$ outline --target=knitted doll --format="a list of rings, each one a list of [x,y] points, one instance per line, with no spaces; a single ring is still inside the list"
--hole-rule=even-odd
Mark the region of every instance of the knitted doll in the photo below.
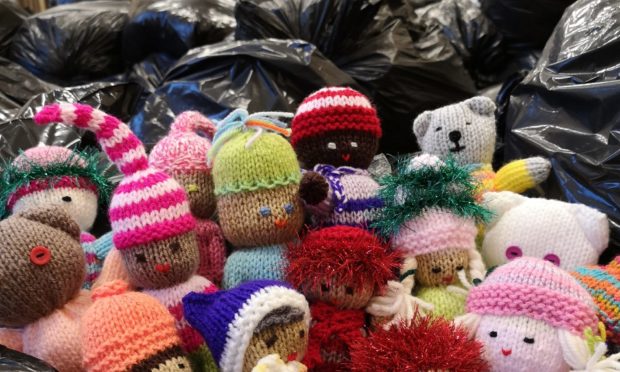
[[[236,249],[227,259],[224,271],[223,287],[231,288],[246,280],[265,279],[283,279],[284,259],[287,244],[295,239],[303,223],[304,214],[299,194],[300,169],[293,148],[280,134],[287,136],[290,132],[284,128],[285,124],[276,119],[274,113],[257,113],[249,115],[247,111],[239,109],[234,111],[220,122],[208,157],[213,164],[213,175],[219,220],[224,236]]]
[[[199,244],[200,256],[199,274],[217,283],[221,283],[226,255],[226,248],[220,228],[214,221],[210,220],[215,213],[216,205],[213,182],[210,168],[207,164],[207,153],[211,146],[210,140],[213,136],[216,128],[211,121],[196,111],[187,111],[180,114],[172,124],[169,134],[158,142],[153,148],[149,156],[149,161],[151,165],[167,173],[182,185],[187,193],[191,211],[197,221],[196,230]],[[203,133],[206,138],[198,134]]]
[[[402,324],[385,329],[380,328],[373,332],[366,338],[362,338],[352,345],[350,370],[357,372],[396,371],[467,371],[484,372],[489,370],[488,364],[483,357],[483,347],[479,341],[468,339],[466,330],[454,326],[453,323],[441,318],[422,317],[417,319],[409,324]]]
[[[79,339],[79,325],[80,319],[90,303],[88,291],[80,291],[85,270],[84,256],[80,244],[80,227],[61,207],[48,207],[46,208],[32,208],[15,214],[0,222],[0,256],[2,260],[0,267],[0,299],[0,327],[23,328],[21,342],[12,344],[21,344],[23,352],[48,362],[60,371],[81,371],[82,348]],[[0,337],[0,344],[5,344],[4,340]]]
[[[474,196],[477,185],[467,170],[449,159],[444,163],[435,157],[426,155],[400,165],[397,175],[383,177],[381,193],[386,205],[376,225],[384,236],[392,238],[392,247],[403,254],[405,259],[401,269],[400,283],[391,282],[386,295],[375,298],[367,309],[371,314],[384,317],[396,315],[392,322],[396,322],[403,318],[408,321],[413,315],[417,306],[420,313],[433,308],[433,314],[451,319],[463,312],[466,294],[472,283],[484,278],[485,266],[476,248],[476,220],[484,221],[490,213],[476,204]]]
[[[496,269],[478,286],[471,289],[467,301],[467,314],[456,319],[456,323],[466,326],[476,338],[484,344],[485,356],[494,372],[533,371],[562,372],[571,370],[604,371],[620,371],[620,353],[604,359],[607,348],[602,337],[597,335],[597,318],[593,303],[589,295],[571,275],[550,262],[530,257],[523,257],[512,261]]]
[[[288,361],[303,359],[307,347],[310,316],[308,304],[304,296],[293,290],[284,282],[264,280],[246,282],[232,289],[208,294],[191,293],[184,298],[183,302],[188,322],[200,332],[205,339],[219,367],[222,372],[250,372],[262,358],[271,354],[279,354]]]
[[[530,256],[548,260],[566,270],[573,270],[580,266],[596,264],[599,256],[607,247],[609,239],[609,227],[606,215],[589,206],[539,198],[529,198],[510,192],[486,193],[483,198],[484,205],[493,212],[493,217],[487,227],[482,246],[482,254],[489,266],[501,265],[512,259],[523,256]]]
[[[603,266],[594,266],[578,267],[575,271],[571,273],[590,294],[594,301],[599,319],[605,325],[608,345],[614,350],[620,352],[620,255],[607,265]]]
[[[114,246],[121,254],[131,285],[142,288],[165,305],[175,318],[178,332],[195,370],[208,370],[212,364],[208,349],[197,332],[186,324],[183,314],[181,302],[183,296],[190,292],[211,292],[216,290],[213,284],[203,277],[195,275],[199,262],[199,256],[195,228],[195,220],[191,213],[186,193],[181,185],[165,173],[149,165],[144,146],[128,127],[118,119],[86,105],[65,103],[46,106],[34,117],[37,124],[59,122],[90,130],[94,132],[102,148],[123,174],[123,178],[113,193],[110,204],[109,217],[112,228]]]
[[[364,308],[375,292],[380,289],[392,278],[399,265],[398,254],[390,252],[374,235],[364,229],[345,226],[333,226],[310,232],[301,243],[290,249],[287,279],[312,301],[311,312],[313,321],[310,331],[310,342],[307,355],[303,362],[311,370],[322,370],[327,371],[346,370],[346,365],[350,360],[349,351],[350,345],[363,336],[365,331],[366,314]]]
[[[84,353],[83,363],[87,372],[160,371],[164,372],[181,371],[191,372],[190,363],[182,349],[180,340],[177,334],[173,317],[158,301],[150,296],[136,292],[127,292],[127,283],[120,281],[114,281],[100,287],[93,291],[92,296],[94,302],[82,319],[81,337]]]
[[[540,157],[535,157],[513,161],[494,172],[491,165],[495,149],[496,133],[496,125],[494,113],[496,108],[494,102],[490,99],[482,96],[478,96],[431,111],[425,111],[416,118],[413,124],[413,130],[422,152],[443,157],[452,155],[460,165],[470,167],[473,173],[482,183],[481,191],[510,191],[521,193],[546,180],[549,174],[551,166],[549,161]]]
[[[333,225],[346,225],[367,228],[376,217],[381,206],[381,201],[377,196],[379,185],[371,177],[367,170],[378,148],[381,135],[381,125],[375,109],[366,96],[352,89],[331,87],[322,89],[308,96],[300,105],[292,122],[291,142],[303,167],[309,171],[304,174],[301,187],[301,195],[313,217],[313,222],[318,226]]]
[[[0,217],[23,211],[30,208],[56,205],[62,207],[79,225],[82,231],[81,239],[86,256],[87,270],[84,286],[88,290],[101,270],[102,263],[107,253],[107,249],[96,249],[100,246],[93,245],[95,238],[86,231],[91,229],[100,206],[106,206],[112,186],[99,168],[99,152],[81,152],[57,146],[41,146],[28,149],[14,159],[3,172],[0,190]]]

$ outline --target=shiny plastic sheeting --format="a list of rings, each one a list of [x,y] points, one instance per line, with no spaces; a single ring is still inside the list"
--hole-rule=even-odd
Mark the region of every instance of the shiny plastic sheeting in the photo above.
[[[7,372],[56,372],[58,371],[48,364],[36,358],[20,352],[7,348],[4,346],[0,345],[0,371]]]
[[[9,58],[23,66],[38,77],[62,85],[69,86],[90,81],[120,72],[124,69],[121,50],[122,32],[128,18],[128,2],[120,1],[94,1],[65,5],[51,8],[27,19],[14,35],[9,52]]]
[[[0,55],[4,55],[6,50],[15,31],[20,27],[24,20],[28,15],[25,10],[11,0],[0,0]]]
[[[550,157],[554,169],[547,190],[549,196],[589,205],[607,214],[611,222],[612,234],[611,246],[603,257],[604,262],[619,253],[620,237],[620,55],[620,10],[617,0],[580,0],[568,8],[550,39],[537,66],[515,89],[510,99],[507,121],[507,142],[506,153],[510,158],[538,154]]]
[[[235,0],[133,0],[129,23],[124,31],[123,40],[123,50],[125,59],[130,62],[136,62],[140,61],[151,53],[165,53],[177,58],[186,53],[189,49],[200,46],[219,42],[232,33],[235,26],[235,21],[233,14]]]

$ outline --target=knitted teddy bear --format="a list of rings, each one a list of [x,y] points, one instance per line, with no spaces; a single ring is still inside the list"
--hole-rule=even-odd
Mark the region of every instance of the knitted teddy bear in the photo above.
[[[187,193],[191,211],[197,221],[196,230],[199,244],[200,256],[200,262],[198,274],[207,278],[216,283],[221,283],[226,256],[226,247],[221,230],[217,224],[211,220],[215,212],[216,204],[211,168],[207,165],[207,155],[216,127],[211,121],[196,111],[187,111],[180,114],[172,124],[168,135],[160,140],[153,148],[149,156],[149,161],[151,165],[166,172],[183,186]]]
[[[620,352],[620,256],[616,256],[608,265],[600,266],[593,265],[591,266],[578,267],[571,273],[590,294],[594,301],[599,319],[605,326],[608,344],[613,351]]]
[[[82,230],[81,241],[86,255],[87,271],[83,287],[88,289],[97,277],[108,251],[105,246],[92,244],[96,239],[88,232],[92,227],[100,207],[106,205],[112,188],[111,184],[99,168],[99,154],[96,150],[82,152],[56,146],[41,146],[28,149],[15,158],[12,163],[7,165],[3,171],[0,190],[0,217],[32,208],[56,205],[62,207],[78,224]]]
[[[489,266],[501,265],[514,258],[525,256],[536,257],[550,261],[566,270],[573,270],[579,266],[596,264],[599,256],[607,247],[609,239],[609,227],[606,215],[588,206],[538,198],[529,198],[510,192],[486,193],[483,198],[484,205],[493,212],[493,217],[487,227],[482,246],[482,254]]]
[[[84,357],[83,361],[86,372],[161,371],[163,372],[182,371],[191,372],[190,363],[182,349],[181,342],[176,331],[174,318],[156,299],[143,293],[129,292],[127,283],[119,280],[104,284],[92,292],[93,304],[82,318],[81,338]]]
[[[209,370],[213,363],[204,341],[185,321],[181,301],[183,296],[190,292],[212,292],[217,289],[208,279],[195,275],[199,262],[199,252],[195,230],[196,222],[191,213],[187,196],[182,186],[167,174],[149,165],[144,146],[127,125],[116,118],[86,105],[61,103],[45,106],[35,117],[35,122],[41,125],[56,122],[72,125],[94,132],[102,148],[124,177],[114,191],[110,202],[109,217],[111,224],[115,249],[119,251],[131,284],[158,299],[175,317],[178,334],[183,342],[184,350],[188,352],[194,370]]]
[[[249,115],[247,111],[239,109],[234,111],[219,123],[208,158],[213,164],[213,175],[219,220],[224,236],[236,249],[227,259],[224,271],[223,288],[231,288],[244,281],[260,279],[283,280],[284,258],[287,244],[295,239],[303,223],[304,213],[299,193],[299,184],[301,173],[294,150],[282,135],[288,136],[289,131],[277,116],[287,116],[281,113],[257,113]]]
[[[222,372],[250,372],[261,359],[271,354],[278,354],[288,361],[301,360],[306,352],[310,319],[310,313],[307,301],[304,296],[290,288],[287,283],[271,280],[246,281],[234,289],[207,294],[191,293],[184,298],[183,302],[188,322],[203,335],[219,367]]]
[[[60,371],[81,371],[82,349],[79,340],[79,326],[80,320],[90,303],[88,292],[80,290],[85,271],[84,255],[80,244],[80,227],[61,207],[47,207],[45,208],[31,208],[15,214],[0,222],[0,254],[2,261],[0,268],[1,283],[0,288],[0,327],[22,328],[21,332],[14,334],[21,339],[17,342],[0,338],[0,344],[19,345],[21,351],[47,362]]]
[[[460,165],[470,167],[474,174],[482,183],[481,191],[510,191],[521,193],[533,187],[546,180],[549,174],[551,166],[549,161],[540,157],[535,157],[513,161],[505,165],[496,172],[491,168],[496,139],[495,104],[491,99],[481,96],[477,96],[458,103],[442,107],[432,111],[425,111],[414,120],[413,130],[422,152],[443,157],[452,155]]]
[[[455,322],[466,327],[484,345],[485,355],[493,371],[534,371],[563,372],[571,370],[604,371],[620,371],[620,353],[605,358],[606,348],[603,336],[597,335],[598,321],[592,300],[589,295],[570,274],[552,263],[537,258],[523,257],[512,261],[496,269],[479,285],[471,289],[467,301],[467,314],[457,318]]]
[[[366,315],[364,308],[375,292],[383,287],[394,275],[395,270],[399,267],[399,255],[392,252],[371,233],[361,228],[345,226],[333,226],[309,232],[302,243],[292,247],[289,253],[289,266],[287,270],[287,279],[311,301],[312,322],[308,352],[303,362],[311,370],[321,370],[328,371],[345,370],[350,360],[349,350],[352,343],[364,336],[366,324]]]
[[[377,150],[382,132],[380,122],[375,109],[367,97],[350,88],[331,87],[322,89],[306,97],[299,107],[291,124],[291,142],[306,172],[302,180],[300,192],[313,219],[313,223],[320,226],[345,225],[367,228],[375,219],[381,206],[381,201],[378,197],[378,185],[367,170]]]

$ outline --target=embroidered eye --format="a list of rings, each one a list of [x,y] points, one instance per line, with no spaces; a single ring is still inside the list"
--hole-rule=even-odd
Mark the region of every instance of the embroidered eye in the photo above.
[[[431,271],[436,274],[439,273],[443,272],[441,271],[443,270],[439,267],[433,267]]]
[[[467,125],[471,125],[471,122],[467,121],[464,123]]]
[[[62,199],[63,202],[67,202],[67,203],[72,201],[72,198],[69,196],[63,196]]]
[[[534,338],[530,338],[526,337],[523,340],[525,343],[532,344],[535,342]]]
[[[495,338],[497,337],[497,332],[495,331],[491,331],[489,334],[490,337]]]
[[[438,132],[442,130],[442,127],[440,126],[436,128],[435,127],[435,132]]]
[[[271,209],[269,207],[263,206],[264,207],[260,207],[259,212],[262,217],[267,217],[271,215]]]
[[[337,149],[337,147],[336,143],[332,142],[330,142],[327,144],[327,148],[333,150]]]
[[[135,256],[138,263],[146,263],[147,261],[145,254],[141,253],[137,253]]]
[[[560,259],[557,255],[550,253],[551,254],[547,254],[544,256],[544,260],[546,260],[552,263],[557,266],[560,266]]]
[[[195,193],[199,191],[199,189],[197,185],[195,184],[189,184],[187,187],[187,192],[190,193]]]
[[[464,266],[460,265],[455,268],[457,269],[455,270],[460,271],[464,269]]]
[[[272,348],[270,347],[274,346],[277,341],[277,337],[274,335],[272,336],[266,340],[265,339],[265,344],[267,347],[268,348]]]
[[[321,291],[323,292],[327,292],[329,291],[329,287],[325,284],[321,284]]]
[[[177,368],[184,369],[185,369],[185,364],[181,363],[180,362],[177,366],[179,367]]]
[[[289,215],[291,215],[294,211],[294,205],[292,203],[289,203],[285,204],[283,208],[284,208],[285,212]]]
[[[358,143],[356,142],[351,142],[350,145],[352,148],[356,148],[358,147]]]
[[[300,330],[299,332],[299,336],[300,338],[304,338],[305,336],[305,330]]]
[[[174,242],[169,245],[170,250],[174,253],[178,252],[180,249],[181,248],[180,243],[176,242]]]
[[[345,289],[345,293],[348,295],[353,295],[354,292],[352,287],[346,287]]]
[[[510,246],[505,250],[505,255],[508,260],[512,260],[516,258],[522,257],[523,254],[521,248],[517,246]]]

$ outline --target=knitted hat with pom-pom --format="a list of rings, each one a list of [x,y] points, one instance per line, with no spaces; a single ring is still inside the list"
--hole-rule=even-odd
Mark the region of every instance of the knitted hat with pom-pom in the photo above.
[[[136,292],[127,292],[127,283],[117,280],[106,284],[94,290],[92,296],[94,302],[82,319],[82,338],[84,365],[87,371],[96,372],[149,371],[155,368],[169,367],[165,371],[191,371],[189,362],[182,352],[173,317],[163,305],[148,295]]]

